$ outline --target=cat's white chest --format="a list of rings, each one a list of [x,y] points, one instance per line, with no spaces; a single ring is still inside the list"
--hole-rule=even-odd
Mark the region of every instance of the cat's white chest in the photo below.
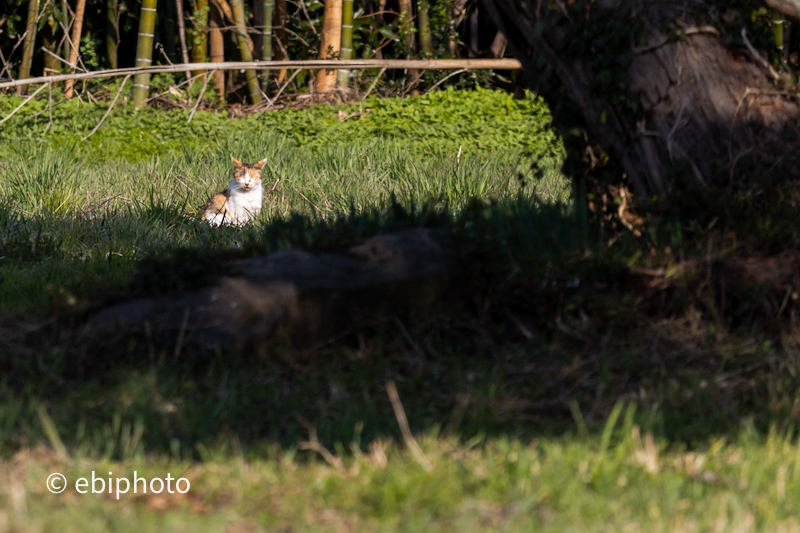
[[[232,187],[226,205],[227,210],[231,219],[231,223],[237,225],[242,225],[247,223],[260,213],[263,205],[263,189],[260,183],[249,190],[244,190],[237,187]]]

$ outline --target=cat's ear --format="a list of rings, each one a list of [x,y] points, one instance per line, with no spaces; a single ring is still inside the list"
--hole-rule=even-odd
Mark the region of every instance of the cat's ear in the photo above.
[[[242,163],[233,157],[231,157],[231,159],[233,163],[237,168],[241,168],[243,165]]]
[[[267,161],[267,159],[265,158],[261,160],[253,165],[254,168],[259,170],[264,166]]]

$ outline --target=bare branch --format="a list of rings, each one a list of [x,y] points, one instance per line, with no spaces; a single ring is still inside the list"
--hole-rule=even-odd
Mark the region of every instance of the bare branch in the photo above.
[[[50,83],[46,83],[39,88],[32,94],[28,97],[16,108],[7,116],[1,120],[0,119],[0,124],[2,124],[8,120],[22,108],[26,104],[45,88],[51,85]]]
[[[381,69],[381,70],[376,77],[366,93],[362,99],[362,101],[366,99],[370,94],[384,73],[387,69],[385,67]]]
[[[319,69],[323,68],[336,69],[340,68],[359,69],[383,68],[392,69],[420,69],[424,70],[479,69],[517,70],[522,67],[517,59],[446,59],[424,60],[398,60],[362,59],[360,60],[324,60],[229,62],[203,63],[194,63],[174,65],[160,65],[148,67],[136,67],[31,78],[0,83],[0,89],[40,83],[49,83],[70,80],[82,80],[124,76],[142,73],[152,74],[170,72],[209,70],[276,69]]]
[[[414,458],[426,472],[431,472],[434,468],[414,438],[410,430],[408,422],[394,382],[388,380],[386,387],[400,430],[406,445]]]
[[[130,75],[125,77],[118,91],[106,112],[98,123],[92,131],[85,137],[80,140],[85,141],[93,135],[100,127],[110,113],[122,92],[127,82],[131,77]]]

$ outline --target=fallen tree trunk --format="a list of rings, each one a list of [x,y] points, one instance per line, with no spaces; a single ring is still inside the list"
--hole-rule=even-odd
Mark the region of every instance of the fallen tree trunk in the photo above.
[[[744,25],[750,22],[739,12],[710,18],[710,2],[678,3],[668,0],[622,2],[618,0],[599,0],[591,4],[575,2],[568,6],[546,8],[534,0],[485,0],[484,4],[500,30],[505,34],[528,75],[553,109],[556,122],[573,129],[576,124],[585,130],[590,145],[598,145],[612,156],[640,196],[666,195],[677,175],[688,176],[688,181],[702,189],[711,186],[735,186],[741,177],[736,170],[747,168],[748,175],[758,175],[795,151],[800,135],[796,124],[800,116],[800,105],[791,93],[782,91],[777,74],[750,44]],[[542,81],[540,59],[547,65],[547,71],[556,82]]]

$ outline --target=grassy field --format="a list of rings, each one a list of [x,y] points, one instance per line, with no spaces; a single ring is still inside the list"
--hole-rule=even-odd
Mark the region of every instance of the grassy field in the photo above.
[[[538,101],[514,101],[507,94],[478,91],[471,97],[448,91],[408,101],[370,101],[376,109],[361,119],[339,120],[359,111],[359,106],[336,108],[320,106],[307,110],[269,113],[231,121],[220,114],[199,112],[188,125],[186,111],[133,110],[129,107],[115,110],[96,135],[80,143],[105,113],[102,107],[73,102],[57,105],[50,132],[39,102],[14,117],[0,132],[0,220],[0,244],[7,252],[0,265],[0,310],[40,318],[51,312],[45,286],[61,287],[81,303],[99,286],[118,285],[131,277],[134,261],[175,247],[216,248],[240,245],[256,230],[213,231],[196,221],[197,211],[210,196],[226,187],[232,175],[231,155],[251,163],[266,157],[265,188],[270,191],[258,227],[295,213],[328,220],[350,212],[386,207],[393,195],[401,205],[441,204],[457,208],[469,197],[507,199],[522,193],[548,203],[567,200],[571,189],[557,167],[563,154]],[[0,102],[0,108],[12,109],[18,98]],[[531,172],[531,161],[537,161],[539,172]],[[505,111],[513,116],[499,119]]]
[[[65,458],[45,447],[26,450],[3,464],[7,503],[0,508],[0,526],[13,531],[449,531],[587,531],[797,531],[800,494],[800,448],[786,436],[746,437],[734,444],[718,438],[700,450],[665,449],[664,443],[642,434],[623,413],[616,432],[608,425],[601,438],[539,439],[529,442],[499,438],[465,443],[451,437],[431,436],[420,441],[425,459],[430,462],[430,472],[398,443],[383,439],[363,447],[351,442],[346,458],[331,454],[329,461],[298,461],[297,450],[270,448],[258,454],[200,449],[201,461],[165,457],[145,459],[134,443],[126,460],[114,461],[82,456]],[[114,487],[112,494],[80,494],[71,487],[56,496],[47,492],[44,481],[51,472],[63,473],[71,485],[84,476],[90,482],[93,470],[106,484],[111,471]],[[142,493],[141,481],[135,494],[121,481],[117,500],[117,478],[133,478],[134,470],[139,478],[184,478],[191,483],[188,493]]]
[[[541,102],[485,91],[466,93],[444,91],[424,97],[274,113],[235,119],[214,113],[177,111],[116,109],[88,141],[106,106],[57,102],[51,117],[44,101],[23,110],[0,128],[0,477],[0,531],[85,530],[333,531],[792,531],[800,529],[800,443],[795,432],[800,410],[800,363],[791,278],[754,283],[746,272],[792,272],[792,255],[763,257],[798,246],[792,195],[766,206],[744,194],[719,207],[722,195],[676,197],[680,209],[652,211],[634,233],[623,224],[609,225],[622,199],[592,190],[593,206],[610,197],[607,214],[580,225],[569,180],[558,170],[565,154]],[[70,342],[66,332],[85,309],[142,291],[170,292],[206,282],[221,257],[258,255],[293,246],[314,250],[338,249],[381,231],[411,226],[442,227],[458,246],[468,275],[460,298],[440,303],[431,316],[380,316],[310,350],[280,350],[265,360],[223,349],[214,357],[143,357],[132,349],[96,354]],[[251,161],[268,157],[266,210],[255,224],[244,228],[209,228],[197,219],[197,207],[230,180],[230,156]],[[95,470],[99,475],[188,478],[192,487],[187,495],[78,494],[73,483]],[[394,382],[420,449],[400,430],[386,382]],[[62,472],[72,485],[63,494],[49,494],[44,483],[51,472]],[[48,343],[23,343],[21,334],[44,327]],[[20,100],[0,99],[0,115],[9,112]]]

